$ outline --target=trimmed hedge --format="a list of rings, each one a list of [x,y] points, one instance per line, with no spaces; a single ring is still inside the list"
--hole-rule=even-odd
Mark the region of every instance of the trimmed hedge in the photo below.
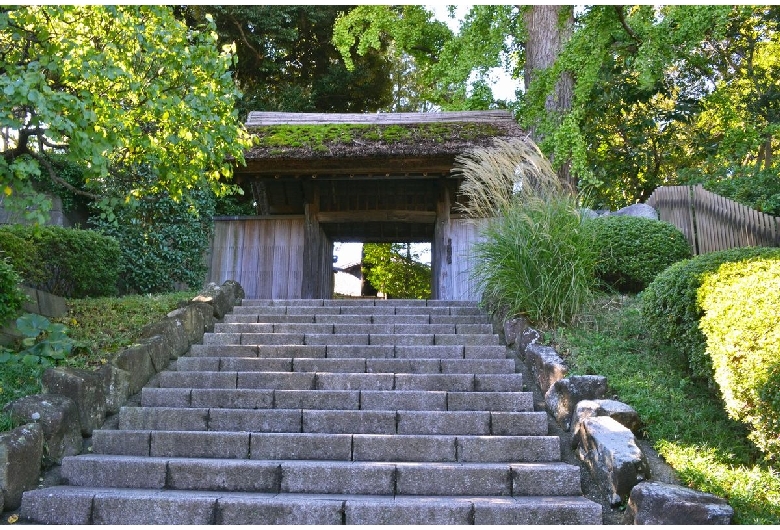
[[[748,425],[751,431],[749,438],[770,457],[780,457],[780,312],[780,257],[774,260],[766,259],[723,264],[715,273],[706,274],[698,294],[698,302],[704,313],[701,322],[701,329],[706,337],[707,353],[712,360],[715,380],[718,384],[729,416]]]
[[[599,253],[595,273],[600,282],[621,292],[634,293],[640,292],[650,284],[660,272],[677,262],[691,257],[690,247],[683,233],[672,224],[663,221],[622,215],[600,217],[586,222],[584,227],[594,232],[594,240]]]
[[[642,313],[649,329],[656,337],[684,351],[687,356],[692,377],[703,379],[714,385],[713,371],[711,361],[705,354],[706,340],[699,328],[699,323],[703,312],[697,301],[697,294],[705,274],[716,271],[722,264],[762,258],[773,259],[780,259],[780,248],[751,247],[747,248],[726,250],[702,255],[676,263],[658,275],[654,281],[642,292]]]
[[[0,327],[17,315],[26,299],[26,295],[19,289],[19,284],[21,279],[6,258],[0,252]]]
[[[0,227],[0,249],[8,254],[10,262],[19,267],[18,272],[25,284],[56,295],[72,298],[80,298],[94,296],[111,296],[116,295],[120,261],[120,249],[116,240],[93,231],[49,226],[8,225]]]

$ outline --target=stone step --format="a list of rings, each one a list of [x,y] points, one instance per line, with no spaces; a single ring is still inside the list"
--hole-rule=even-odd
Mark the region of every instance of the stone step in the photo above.
[[[71,487],[60,487],[25,492],[21,509],[21,518],[36,524],[80,525],[93,524],[133,524],[137,525],[168,524],[297,525],[301,524],[352,525],[394,524],[399,525],[439,524],[516,525],[538,524],[557,525],[593,525],[602,523],[602,509],[600,505],[578,496],[546,497],[535,496],[469,497],[370,496],[299,494],[228,493],[222,491],[185,491]]]
[[[141,407],[232,409],[273,409],[350,410],[419,410],[446,411],[483,410],[501,412],[525,412],[533,410],[532,394],[527,392],[483,392],[407,391],[397,390],[383,391],[361,390],[293,390],[158,388],[143,388],[141,395]]]
[[[180,372],[189,371],[267,371],[330,372],[375,373],[379,372],[404,373],[514,373],[516,362],[512,359],[378,359],[354,358],[288,358],[228,357],[193,357],[185,356],[178,359],[175,365],[175,370]]]
[[[346,306],[417,306],[440,307],[478,307],[478,302],[472,301],[421,300],[411,299],[296,299],[244,299],[240,305],[245,306],[311,306],[315,307]]]
[[[188,356],[196,357],[249,357],[272,358],[286,357],[299,358],[340,358],[405,359],[507,359],[507,348],[501,344],[487,345],[437,345],[419,346],[397,345],[352,345],[348,344],[288,345],[195,344],[191,346]]]
[[[251,371],[247,372],[207,371],[164,371],[157,375],[156,384],[157,388],[244,389],[304,390],[421,390],[457,392],[523,392],[522,374],[517,373],[505,374],[479,373],[475,374],[463,373],[431,373],[417,374],[395,373],[345,373],[323,372],[263,372]]]
[[[560,459],[560,439],[555,436],[465,436],[340,434],[298,433],[251,433],[249,440],[249,458],[255,460],[330,460],[388,462],[468,462],[472,463],[527,462],[552,462]],[[163,454],[159,450],[156,432],[137,430],[96,430],[93,436],[93,454],[100,454],[145,457],[149,456],[188,457],[186,446],[180,448],[180,453],[171,453],[169,445]]]
[[[276,324],[291,323],[345,324],[410,325],[437,325],[441,324],[450,325],[467,325],[471,324],[478,325],[490,325],[489,318],[485,315],[470,315],[452,316],[430,315],[400,315],[390,314],[373,315],[327,314],[289,315],[280,310],[284,308],[277,308],[273,313],[245,311],[226,314],[223,319],[224,323],[267,323]]]
[[[499,345],[499,336],[495,334],[417,334],[390,333],[375,334],[351,332],[347,333],[333,333],[333,326],[312,324],[310,331],[306,331],[306,325],[301,325],[301,332],[276,332],[270,331],[276,325],[263,324],[257,324],[260,328],[269,330],[265,332],[224,332],[206,333],[203,338],[203,345],[393,345],[416,346],[449,345]],[[330,332],[320,333],[316,331],[330,328]]]
[[[215,323],[214,333],[289,333],[320,334],[357,334],[380,335],[394,334],[415,335],[469,335],[482,334],[493,335],[492,324],[397,324],[389,323],[385,324],[365,323],[315,323],[307,322],[305,323]]]
[[[289,409],[241,409],[194,407],[123,407],[119,413],[119,428],[123,430],[206,431],[223,434],[245,434],[248,440],[249,432],[364,434],[490,435],[501,436],[518,436],[547,434],[546,413],[534,412],[517,412],[457,410],[453,411],[377,410],[372,409],[356,410]]]
[[[248,314],[291,315],[367,315],[374,316],[385,315],[426,316],[430,317],[437,316],[485,316],[484,311],[477,307],[471,306],[437,306],[433,307],[421,306],[394,306],[390,305],[374,306],[346,305],[338,306],[283,305],[275,306],[253,306],[243,305],[234,307],[232,313],[237,315]]]
[[[226,459],[212,458],[141,457],[110,455],[84,455],[63,458],[61,470],[63,478],[72,486],[189,490],[224,490],[236,492],[369,495],[518,496],[537,495],[552,496],[556,495],[573,496],[581,494],[580,467],[559,462],[503,463],[397,462]]]

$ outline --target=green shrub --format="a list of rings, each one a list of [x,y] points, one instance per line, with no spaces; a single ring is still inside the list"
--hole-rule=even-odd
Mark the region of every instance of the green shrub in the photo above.
[[[4,324],[18,313],[26,299],[25,295],[19,288],[19,284],[21,280],[19,276],[4,256],[0,252],[0,327]]]
[[[714,384],[712,366],[709,358],[705,355],[706,341],[699,328],[699,322],[703,313],[697,301],[697,293],[705,274],[716,270],[724,263],[761,258],[780,258],[780,249],[774,248],[752,247],[751,248],[733,249],[706,254],[676,263],[658,275],[655,280],[642,292],[642,312],[649,329],[656,337],[684,351],[688,359],[692,376],[706,380]]]
[[[525,315],[535,322],[550,324],[566,324],[590,298],[595,278],[594,273],[596,253],[590,231],[583,229],[576,200],[573,196],[562,194],[556,197],[529,199],[517,202],[499,216],[488,221],[486,227],[482,232],[483,240],[473,245],[474,266],[473,276],[487,303],[513,315]]]
[[[0,247],[10,255],[13,262],[25,263],[21,281],[31,286],[61,296],[76,298],[92,296],[108,296],[116,294],[120,255],[118,241],[93,231],[49,226],[32,226],[10,225],[0,228]],[[17,243],[20,239],[28,243],[23,245]],[[6,241],[14,242],[6,248]]]
[[[712,361],[715,380],[718,384],[729,416],[748,425],[751,430],[750,439],[770,457],[777,458],[780,454],[780,312],[780,255],[776,258],[723,264],[716,272],[706,274],[698,293],[698,302],[704,313],[700,327],[706,337],[706,351]]]
[[[192,190],[188,196],[176,201],[165,193],[141,198],[136,203],[116,206],[111,213],[115,217],[110,221],[104,218],[93,220],[99,230],[119,241],[121,248],[122,272],[120,286],[121,293],[142,294],[169,292],[175,289],[177,283],[183,283],[192,288],[199,288],[203,285],[207,271],[204,256],[208,249],[213,229],[214,195],[208,190]]]
[[[419,256],[405,253],[404,249],[409,250],[405,244],[395,243],[380,243],[376,244],[366,243],[363,248],[363,273],[365,277],[378,292],[384,293],[391,298],[405,298],[426,299],[431,297],[431,267],[416,260]]]
[[[666,222],[622,215],[601,217],[587,221],[584,226],[593,231],[594,239],[599,255],[596,267],[596,276],[605,285],[625,293],[637,293],[649,285],[659,273],[678,261],[691,257],[690,247],[684,235],[674,226]]]

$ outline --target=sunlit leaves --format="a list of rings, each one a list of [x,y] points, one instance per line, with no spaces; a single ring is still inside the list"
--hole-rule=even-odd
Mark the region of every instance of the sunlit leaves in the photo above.
[[[4,11],[0,25],[0,46],[9,51],[0,58],[0,90],[5,96],[0,102],[0,127],[12,132],[13,141],[3,144],[2,183],[18,191],[14,196],[31,198],[31,177],[41,173],[39,138],[52,145],[65,146],[69,158],[87,164],[83,189],[98,196],[111,195],[115,188],[111,179],[118,169],[125,172],[141,165],[152,166],[160,178],[145,187],[139,184],[138,195],[162,187],[175,196],[192,187],[211,186],[217,193],[223,186],[211,176],[215,174],[230,175],[231,159],[241,161],[249,138],[238,121],[233,102],[238,94],[230,75],[234,60],[228,50],[219,51],[213,25],[192,30],[174,18],[168,6],[21,6]],[[172,145],[167,141],[175,135],[181,140]]]

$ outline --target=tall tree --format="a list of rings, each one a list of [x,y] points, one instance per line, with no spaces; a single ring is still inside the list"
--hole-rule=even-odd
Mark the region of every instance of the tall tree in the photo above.
[[[131,201],[146,194],[164,191],[176,200],[193,187],[211,188],[216,193],[224,192],[235,161],[241,162],[249,138],[239,121],[233,104],[238,94],[230,74],[234,59],[231,48],[218,48],[213,25],[208,18],[200,28],[188,28],[174,18],[171,9],[161,6],[51,6],[17,6],[0,8],[0,129],[4,132],[0,145],[0,187],[8,203],[24,210],[29,205],[46,206],[36,187],[39,181],[54,181],[101,204]],[[53,153],[63,153],[66,159],[84,164],[83,180],[69,184],[58,173],[50,158]],[[137,168],[153,169],[153,178],[135,178]],[[31,212],[43,217],[40,208]]]
[[[355,58],[352,68],[348,69],[332,42],[335,19],[351,11],[351,6],[300,5],[252,5],[198,6],[192,5],[179,9],[179,14],[192,28],[202,23],[208,15],[214,17],[220,42],[224,44],[235,43],[238,60],[235,77],[244,95],[239,104],[240,116],[255,110],[309,112],[355,112],[374,111],[390,104],[392,87],[387,71],[393,67],[381,44],[378,49]]]

